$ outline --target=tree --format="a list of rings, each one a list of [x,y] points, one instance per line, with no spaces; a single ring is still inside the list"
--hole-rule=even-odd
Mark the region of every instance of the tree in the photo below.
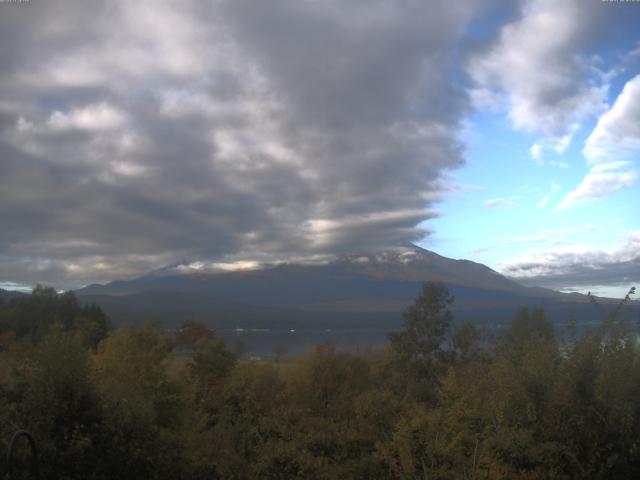
[[[454,330],[452,337],[452,344],[459,361],[466,362],[473,358],[475,353],[477,353],[478,343],[481,337],[481,333],[473,324],[466,322]]]
[[[28,429],[34,436],[38,444],[42,478],[72,479],[81,478],[101,478],[94,476],[101,453],[95,438],[104,425],[96,391],[91,381],[89,356],[80,334],[65,333],[60,326],[54,326],[35,346],[26,341],[15,345],[8,353],[9,366],[8,373],[0,389],[0,402],[3,406],[0,421],[4,436],[13,430]]]
[[[236,364],[237,360],[237,355],[228,349],[224,341],[225,340],[213,338],[202,342],[194,354],[192,360],[189,364],[193,378],[198,386],[200,398],[207,402],[211,400],[210,396],[226,377]]]
[[[437,381],[438,375],[442,373],[444,365],[451,353],[446,351],[442,347],[450,328],[453,316],[449,308],[455,299],[449,292],[446,286],[438,283],[426,282],[414,304],[408,307],[403,314],[403,327],[401,331],[390,334],[391,347],[396,360],[409,374],[408,383],[420,389],[416,394],[424,399],[433,398],[433,387]]]
[[[194,349],[207,341],[215,338],[215,332],[206,326],[198,322],[190,320],[186,320],[176,331],[173,340],[174,346],[183,348]]]
[[[273,347],[273,354],[274,352],[276,362],[280,362],[284,356],[285,357],[287,355],[288,351],[287,347],[282,345],[277,345]]]
[[[174,433],[180,429],[184,407],[178,386],[168,378],[166,365],[168,354],[167,346],[159,332],[147,325],[138,329],[121,328],[100,344],[95,360],[94,377],[105,418],[104,436],[109,440],[102,455],[107,478],[131,479],[136,478],[154,479],[179,478],[178,470],[180,466],[181,445]]]
[[[57,293],[53,287],[37,285],[33,290],[31,295],[17,299],[2,308],[0,319],[0,330],[4,333],[12,332],[11,336],[17,338],[28,338],[32,341],[37,341],[44,337],[55,324],[65,331],[81,333],[86,344],[95,347],[107,334],[110,328],[110,320],[97,305],[81,305],[73,292]]]
[[[533,307],[531,313],[527,307],[520,307],[517,312],[511,324],[506,336],[506,341],[513,346],[522,346],[524,343],[538,340],[544,342],[551,342],[554,338],[554,330],[552,321],[547,316],[542,307]]]

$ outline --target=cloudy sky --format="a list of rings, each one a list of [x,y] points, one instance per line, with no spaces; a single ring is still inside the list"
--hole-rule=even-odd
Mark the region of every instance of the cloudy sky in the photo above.
[[[88,1],[0,0],[0,284],[6,287],[44,282],[64,288],[134,276],[175,263],[221,269],[244,268],[274,261],[320,262],[335,255],[413,242],[447,256],[478,260],[527,284],[614,293],[640,280],[640,2],[607,2],[599,0],[510,1],[490,0],[340,0]]]

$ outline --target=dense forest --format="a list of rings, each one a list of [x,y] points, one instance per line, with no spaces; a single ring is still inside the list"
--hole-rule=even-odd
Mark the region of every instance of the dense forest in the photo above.
[[[113,328],[98,306],[81,306],[72,293],[57,294],[53,288],[37,287],[32,295],[0,304],[0,429],[3,455],[12,432],[24,428],[33,434],[38,446],[41,478],[52,479],[534,479],[640,479],[640,351],[626,299],[612,312],[603,313],[602,326],[577,338],[571,327],[559,332],[541,309],[515,311],[511,327],[498,338],[488,339],[470,324],[456,325],[449,309],[454,300],[444,286],[427,283],[413,305],[406,308],[402,330],[391,334],[389,345],[384,351],[347,352],[325,342],[303,356],[254,359],[222,341],[213,330],[192,321],[174,332],[166,333],[152,326]],[[28,449],[21,443],[16,473],[30,479]]]

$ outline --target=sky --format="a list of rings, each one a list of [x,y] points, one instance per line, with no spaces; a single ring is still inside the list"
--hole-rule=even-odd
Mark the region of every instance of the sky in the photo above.
[[[524,284],[618,296],[640,280],[640,3],[593,0],[451,0],[444,2],[417,0],[359,0],[67,1],[0,2],[0,288],[29,287],[39,282],[65,289],[136,276],[176,263],[196,271],[254,268],[268,262],[322,262],[339,255],[414,243],[446,256],[479,261]]]

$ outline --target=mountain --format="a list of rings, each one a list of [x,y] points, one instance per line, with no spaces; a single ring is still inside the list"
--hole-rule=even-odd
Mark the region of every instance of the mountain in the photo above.
[[[12,300],[22,298],[28,295],[27,293],[19,292],[20,291],[15,291],[0,289],[0,303],[4,302],[8,302]]]
[[[117,322],[157,321],[168,326],[174,326],[186,319],[198,320],[218,328],[356,328],[363,325],[394,329],[400,324],[401,312],[418,296],[423,281],[443,282],[455,296],[454,313],[458,319],[494,324],[507,322],[520,305],[541,305],[560,322],[573,315],[585,321],[593,321],[598,313],[584,295],[569,295],[546,289],[525,287],[484,265],[467,260],[453,260],[413,245],[380,252],[346,255],[324,265],[304,265],[288,264],[269,266],[262,269],[211,273],[175,266],[134,279],[114,281],[105,285],[91,285],[75,292],[82,301],[98,303]]]

